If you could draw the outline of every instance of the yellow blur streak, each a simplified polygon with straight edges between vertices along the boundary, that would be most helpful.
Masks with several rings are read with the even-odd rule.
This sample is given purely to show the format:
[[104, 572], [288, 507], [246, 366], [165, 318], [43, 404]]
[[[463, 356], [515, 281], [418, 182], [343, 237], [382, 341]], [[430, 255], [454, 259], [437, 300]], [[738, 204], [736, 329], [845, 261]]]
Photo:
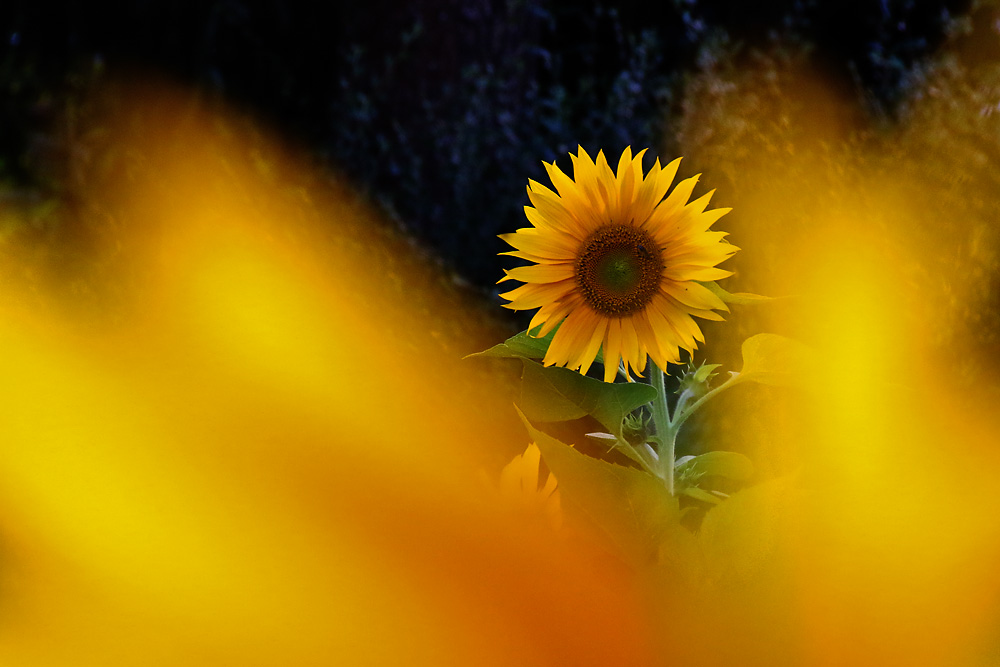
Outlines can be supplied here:
[[[962, 94], [964, 82], [930, 80], [915, 100], [914, 126], [880, 134], [868, 130], [858, 114], [814, 71], [770, 53], [745, 71], [708, 70], [695, 82], [684, 134], [699, 171], [730, 175], [731, 239], [743, 249], [732, 261], [737, 274], [728, 287], [791, 297], [755, 312], [737, 310], [730, 325], [711, 330], [735, 348], [744, 337], [762, 330], [790, 334], [813, 346], [818, 366], [799, 394], [742, 388], [731, 396], [733, 441], [766, 469], [781, 460], [785, 479], [757, 509], [732, 556], [734, 570], [764, 551], [781, 566], [781, 574], [720, 589], [700, 627], [718, 624], [704, 639], [727, 648], [706, 651], [708, 665], [725, 654], [732, 664], [896, 665], [995, 664], [1000, 624], [1000, 429], [993, 405], [977, 393], [996, 390], [995, 362], [971, 345], [959, 321], [972, 309], [995, 310], [997, 304], [982, 301], [996, 277], [997, 235], [982, 234], [982, 224], [990, 225], [999, 193], [972, 162], [955, 166], [970, 189], [955, 193], [954, 182], [942, 180], [940, 161], [979, 153], [985, 144], [954, 141], [931, 148], [928, 143], [980, 112]], [[962, 386], [964, 362], [976, 368], [981, 384]], [[995, 131], [997, 123], [985, 120], [979, 130]], [[943, 79], [954, 71], [942, 66]]]
[[[347, 196], [316, 203], [293, 186], [315, 177], [297, 169], [261, 138], [238, 133], [239, 122], [191, 110], [188, 98], [159, 91], [108, 125], [140, 128], [112, 148], [150, 167], [120, 190], [91, 193], [97, 205], [112, 207], [123, 230], [112, 242], [127, 251], [114, 260], [120, 273], [84, 275], [91, 280], [128, 282], [127, 307], [81, 319], [70, 303], [11, 284], [0, 286], [0, 650], [3, 665], [517, 665], [643, 663], [649, 652], [631, 583], [619, 572], [596, 572], [587, 549], [557, 541], [545, 526], [524, 525], [491, 503], [478, 482], [488, 452], [523, 447], [525, 437], [502, 394], [460, 362], [457, 350], [431, 345], [444, 330], [474, 335], [484, 327], [459, 302], [427, 288], [435, 279], [398, 253]], [[270, 167], [263, 174], [245, 154], [263, 150]]]

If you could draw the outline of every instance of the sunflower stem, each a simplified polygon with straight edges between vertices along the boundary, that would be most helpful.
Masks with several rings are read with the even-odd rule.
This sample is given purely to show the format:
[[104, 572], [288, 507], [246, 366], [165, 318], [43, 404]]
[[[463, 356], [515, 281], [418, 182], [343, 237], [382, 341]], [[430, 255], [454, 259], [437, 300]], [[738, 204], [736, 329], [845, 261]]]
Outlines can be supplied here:
[[670, 494], [674, 495], [674, 464], [677, 427], [671, 422], [665, 387], [665, 373], [655, 364], [651, 364], [650, 381], [657, 394], [652, 406], [654, 424], [658, 441], [658, 464], [659, 475], [665, 483]]

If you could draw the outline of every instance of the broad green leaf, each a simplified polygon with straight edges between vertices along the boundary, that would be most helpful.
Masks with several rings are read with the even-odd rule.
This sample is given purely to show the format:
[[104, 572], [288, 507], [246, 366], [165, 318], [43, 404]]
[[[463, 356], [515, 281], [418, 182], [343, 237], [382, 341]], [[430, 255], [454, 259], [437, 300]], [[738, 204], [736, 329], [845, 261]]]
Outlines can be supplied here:
[[783, 336], [765, 333], [756, 335], [746, 340], [742, 346], [743, 368], [736, 380], [740, 382], [750, 381], [773, 386], [794, 386], [802, 384], [810, 372], [810, 351], [804, 344]]
[[589, 414], [595, 418], [617, 438], [622, 439], [622, 421], [627, 414], [655, 399], [656, 391], [649, 385], [638, 383], [606, 383], [564, 368], [546, 367], [528, 359], [522, 359], [524, 370], [522, 381], [521, 409], [533, 421], [564, 421], [578, 418]]
[[[467, 355], [465, 358], [481, 357], [535, 359], [543, 359], [559, 326], [557, 326], [543, 337], [534, 337], [527, 330], [519, 333], [509, 338], [503, 343], [498, 344], [484, 351]], [[603, 364], [603, 353], [599, 350], [595, 362]], [[540, 326], [534, 330], [540, 332]]]
[[740, 453], [727, 451], [713, 451], [694, 457], [686, 458], [675, 467], [678, 478], [696, 478], [706, 475], [714, 475], [737, 481], [745, 481], [753, 475], [754, 468], [749, 458]]
[[[567, 396], [567, 391], [576, 399], [577, 393], [571, 390], [577, 383], [575, 378], [584, 378], [580, 374], [563, 368], [547, 368], [529, 359], [522, 359], [523, 367], [521, 390], [520, 409], [533, 421], [549, 422], [568, 421], [581, 418], [588, 414], [587, 410], [580, 406], [578, 402]], [[616, 432], [616, 436], [620, 436], [620, 424]]]
[[618, 548], [626, 559], [634, 564], [648, 563], [654, 558], [664, 536], [679, 522], [680, 512], [676, 498], [670, 496], [661, 480], [642, 471], [613, 464], [588, 456], [534, 428], [521, 414], [531, 439], [537, 444], [547, 465], [557, 479], [563, 504], [575, 506]]
[[715, 282], [704, 282], [703, 285], [724, 302], [739, 305], [753, 305], [778, 299], [776, 297], [770, 297], [748, 293], [730, 293], [724, 289]]

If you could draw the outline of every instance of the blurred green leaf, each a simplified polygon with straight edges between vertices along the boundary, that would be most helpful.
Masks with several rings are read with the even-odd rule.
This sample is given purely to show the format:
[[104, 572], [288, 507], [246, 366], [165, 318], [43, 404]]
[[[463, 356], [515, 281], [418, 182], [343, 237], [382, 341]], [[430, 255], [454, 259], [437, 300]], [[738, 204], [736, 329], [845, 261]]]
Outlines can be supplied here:
[[724, 499], [700, 488], [691, 486], [681, 489], [677, 492], [681, 495], [685, 495], [692, 498], [715, 505], [720, 503]]
[[746, 340], [742, 345], [743, 369], [735, 380], [739, 382], [750, 381], [773, 386], [796, 386], [802, 384], [810, 373], [810, 349], [798, 341], [779, 335], [766, 333], [756, 335]]
[[746, 582], [757, 578], [763, 570], [779, 567], [780, 547], [784, 538], [795, 533], [794, 524], [797, 498], [789, 480], [784, 478], [772, 480], [738, 492], [708, 511], [702, 524], [699, 537], [710, 576], [720, 583]]
[[670, 496], [662, 482], [654, 476], [635, 469], [612, 464], [586, 455], [534, 428], [522, 413], [530, 438], [537, 444], [547, 465], [557, 479], [564, 506], [575, 506], [618, 548], [625, 559], [634, 564], [649, 563], [655, 556], [663, 538], [679, 524], [680, 514], [677, 499]]
[[741, 305], [754, 305], [765, 302], [775, 300], [779, 297], [771, 297], [747, 293], [730, 293], [724, 289], [715, 282], [705, 282], [701, 283], [725, 303]]
[[685, 457], [683, 461], [679, 461], [675, 469], [678, 479], [696, 479], [706, 475], [714, 475], [737, 481], [745, 481], [753, 475], [754, 469], [753, 465], [749, 458], [740, 453], [727, 451], [713, 451], [694, 457]]

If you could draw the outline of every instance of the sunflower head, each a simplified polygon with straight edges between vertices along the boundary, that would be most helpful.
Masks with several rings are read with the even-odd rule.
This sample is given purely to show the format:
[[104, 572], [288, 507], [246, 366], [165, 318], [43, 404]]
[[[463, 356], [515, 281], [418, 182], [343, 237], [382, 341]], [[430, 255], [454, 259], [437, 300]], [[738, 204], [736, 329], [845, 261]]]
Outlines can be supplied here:
[[542, 337], [558, 326], [543, 364], [565, 366], [586, 374], [601, 348], [604, 354], [605, 381], [612, 381], [622, 361], [627, 375], [631, 370], [641, 375], [648, 355], [661, 370], [679, 361], [682, 348], [691, 352], [705, 339], [693, 317], [722, 320], [716, 311], [728, 309], [702, 282], [718, 280], [732, 274], [716, 266], [738, 250], [723, 239], [727, 234], [709, 229], [728, 209], [705, 210], [714, 191], [689, 202], [698, 175], [680, 182], [667, 197], [680, 160], [661, 167], [658, 160], [644, 177], [642, 167], [643, 150], [634, 156], [626, 147], [614, 172], [601, 151], [593, 161], [581, 146], [573, 159], [573, 179], [553, 164], [544, 164], [556, 190], [529, 179], [528, 194], [531, 205], [524, 209], [531, 226], [500, 236], [515, 249], [505, 253], [533, 263], [506, 271], [504, 280], [518, 280], [525, 284], [501, 295], [513, 310], [538, 309], [528, 328]]

